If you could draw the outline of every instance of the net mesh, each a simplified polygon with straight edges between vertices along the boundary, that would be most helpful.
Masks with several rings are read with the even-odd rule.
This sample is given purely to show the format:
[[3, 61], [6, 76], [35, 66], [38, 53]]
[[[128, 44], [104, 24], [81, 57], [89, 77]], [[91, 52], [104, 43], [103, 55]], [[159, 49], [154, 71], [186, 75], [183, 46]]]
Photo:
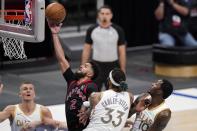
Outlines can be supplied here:
[[25, 53], [24, 46], [24, 41], [16, 39], [17, 38], [2, 37], [3, 46], [5, 53], [4, 51], [4, 55], [9, 57], [11, 59], [15, 58], [16, 59], [26, 59], [27, 57]]
[[[31, 11], [32, 4], [32, 0], [25, 0], [25, 10], [3, 10], [3, 13], [1, 10], [1, 14], [2, 12], [6, 23], [9, 24], [23, 28], [31, 30], [32, 16], [32, 9]], [[8, 36], [9, 37], [1, 36], [0, 35], [4, 50], [5, 51], [4, 55], [9, 57], [11, 59], [27, 59], [27, 57], [25, 53], [24, 45], [24, 41], [16, 38], [12, 38]]]
[[[3, 44], [4, 52], [5, 50], [4, 55], [9, 57], [11, 59], [26, 59], [27, 57], [25, 53], [24, 46], [24, 41], [20, 40], [21, 39], [13, 38], [9, 37], [9, 35], [8, 33], [8, 37], [2, 36], [1, 35], [1, 40]], [[26, 24], [24, 21], [24, 10], [4, 10], [5, 20], [6, 23], [12, 25], [22, 28], [30, 28], [31, 25], [30, 24]], [[8, 15], [8, 13], [12, 13], [12, 15]]]

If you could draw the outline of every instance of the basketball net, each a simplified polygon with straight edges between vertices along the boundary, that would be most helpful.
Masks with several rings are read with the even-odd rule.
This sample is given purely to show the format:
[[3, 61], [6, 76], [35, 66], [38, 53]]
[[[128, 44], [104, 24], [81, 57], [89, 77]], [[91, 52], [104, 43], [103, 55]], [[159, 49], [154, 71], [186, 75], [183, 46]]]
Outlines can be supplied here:
[[14, 38], [4, 37], [0, 37], [2, 38], [3, 46], [5, 52], [4, 55], [9, 57], [11, 59], [15, 58], [16, 59], [26, 59], [27, 57], [25, 53], [24, 46], [24, 41]]
[[[3, 42], [3, 47], [5, 52], [4, 55], [9, 57], [11, 59], [15, 58], [16, 59], [27, 59], [27, 57], [25, 53], [24, 45], [24, 41], [16, 38], [5, 37], [1, 36], [2, 44]], [[14, 19], [5, 20], [8, 25], [8, 23], [10, 24], [21, 27], [22, 28], [31, 29], [32, 17], [32, 13], [31, 9], [32, 5], [32, 0], [25, 0], [25, 10], [23, 10], [24, 19], [16, 19], [18, 14], [17, 10], [13, 10], [12, 14], [13, 13], [16, 13], [11, 17]], [[5, 13], [6, 15], [6, 11], [5, 9]]]

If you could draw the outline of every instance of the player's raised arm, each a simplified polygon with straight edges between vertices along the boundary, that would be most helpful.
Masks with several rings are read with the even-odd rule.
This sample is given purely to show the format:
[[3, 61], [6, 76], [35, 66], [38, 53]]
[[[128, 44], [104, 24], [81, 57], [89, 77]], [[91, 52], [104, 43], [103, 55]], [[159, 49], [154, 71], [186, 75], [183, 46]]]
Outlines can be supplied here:
[[69, 68], [69, 64], [67, 58], [65, 58], [65, 54], [59, 39], [58, 34], [61, 28], [63, 20], [65, 19], [66, 15], [66, 10], [63, 5], [57, 2], [52, 2], [54, 3], [49, 4], [46, 9], [45, 11], [47, 20], [48, 22], [49, 27], [51, 31], [54, 45], [55, 51], [56, 56], [61, 68], [61, 71], [64, 72]]
[[53, 41], [55, 52], [58, 62], [59, 62], [62, 73], [64, 73], [70, 66], [67, 58], [65, 58], [65, 54], [60, 41], [59, 38], [58, 34], [61, 28], [62, 24], [56, 25], [57, 24], [53, 24], [49, 22], [48, 23], [48, 24], [51, 30]]

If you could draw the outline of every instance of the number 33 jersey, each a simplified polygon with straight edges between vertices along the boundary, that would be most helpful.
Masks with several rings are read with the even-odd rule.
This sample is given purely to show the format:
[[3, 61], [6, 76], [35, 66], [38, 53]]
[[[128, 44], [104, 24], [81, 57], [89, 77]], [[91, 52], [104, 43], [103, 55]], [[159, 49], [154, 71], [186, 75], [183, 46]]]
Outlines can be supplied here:
[[103, 92], [102, 93], [102, 98], [92, 111], [91, 114], [90, 118], [90, 122], [86, 129], [83, 131], [121, 131], [122, 127], [123, 128], [128, 117], [128, 115], [131, 103], [130, 96], [128, 92], [116, 92], [112, 90], [108, 90]]

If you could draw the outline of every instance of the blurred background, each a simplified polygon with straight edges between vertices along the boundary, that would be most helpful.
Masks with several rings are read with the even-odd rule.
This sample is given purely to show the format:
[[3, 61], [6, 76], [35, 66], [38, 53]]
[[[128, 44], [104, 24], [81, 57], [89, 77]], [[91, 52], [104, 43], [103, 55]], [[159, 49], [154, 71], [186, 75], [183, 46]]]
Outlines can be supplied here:
[[[88, 27], [96, 22], [97, 9], [102, 5], [107, 4], [111, 6], [114, 13], [113, 22], [121, 26], [125, 32], [127, 43], [127, 72], [128, 82], [130, 87], [129, 90], [136, 94], [141, 93], [151, 86], [151, 83], [157, 79], [165, 78], [170, 79], [175, 86], [175, 89], [196, 88], [197, 86], [197, 81], [196, 77], [185, 77], [187, 78], [166, 76], [156, 74], [154, 70], [155, 62], [153, 58], [153, 45], [158, 42], [158, 22], [155, 18], [154, 13], [159, 1], [155, 0], [150, 1], [144, 0], [56, 0], [64, 5], [68, 14], [66, 18], [63, 22], [63, 27], [59, 35], [65, 52], [71, 59], [71, 65], [75, 71], [79, 65], [85, 37], [85, 34]], [[45, 32], [45, 40], [40, 43], [31, 43], [25, 42], [25, 51], [28, 59], [20, 60], [10, 59], [4, 56], [3, 44], [0, 44], [0, 81], [4, 83], [6, 87], [4, 93], [0, 96], [1, 98], [0, 109], [3, 109], [6, 105], [18, 102], [18, 87], [22, 81], [32, 81], [35, 83], [37, 92], [37, 101], [45, 105], [52, 105], [65, 103], [64, 102], [66, 87], [66, 83], [61, 75], [54, 53], [53, 46], [51, 38], [51, 34], [47, 24], [46, 23]], [[195, 38], [197, 35], [197, 17], [195, 16], [190, 18], [190, 30]], [[12, 9], [17, 7], [18, 9], [22, 8], [23, 0], [20, 0], [16, 2], [7, 0], [6, 1], [10, 5], [5, 5]], [[196, 57], [186, 57], [190, 61], [190, 65], [196, 65], [197, 63], [191, 63], [191, 61], [196, 61]], [[46, 0], [46, 6], [50, 3], [55, 1], [51, 0]], [[179, 59], [180, 54], [178, 57], [173, 57], [172, 62]], [[165, 62], [170, 59], [169, 55], [164, 61]], [[196, 55], [196, 49], [191, 51]], [[158, 58], [163, 60], [164, 55]], [[194, 6], [196, 9], [197, 5]]]
[[[68, 28], [65, 28], [64, 32], [75, 33], [83, 34], [86, 30], [88, 26], [96, 22], [97, 8], [104, 4], [110, 5], [112, 8], [114, 16], [112, 21], [120, 26], [124, 29], [128, 46], [128, 48], [150, 45], [155, 44], [153, 43], [158, 43], [158, 25], [159, 23], [154, 16], [154, 12], [158, 5], [158, 0], [151, 1], [141, 0], [125, 0], [123, 1], [119, 0], [113, 1], [115, 0], [46, 0], [46, 5], [54, 1], [60, 2], [64, 5], [67, 10], [68, 14], [64, 22], [63, 26]], [[48, 57], [52, 56], [53, 52], [51, 41], [50, 32], [46, 24], [46, 38], [44, 42], [37, 44], [25, 44], [25, 47], [28, 58], [34, 58], [46, 56]], [[197, 30], [197, 17], [191, 17], [189, 24], [189, 28], [192, 34], [197, 38], [196, 34]], [[10, 0], [7, 0], [8, 5], [7, 3], [6, 7], [12, 9], [16, 8], [16, 2], [8, 2]], [[22, 10], [23, 6], [23, 0], [19, 0], [17, 3], [17, 8]], [[0, 60], [4, 61], [9, 60], [3, 56], [3, 51], [0, 47]], [[194, 8], [196, 8], [197, 4], [194, 4]], [[36, 49], [36, 54], [35, 52]]]

